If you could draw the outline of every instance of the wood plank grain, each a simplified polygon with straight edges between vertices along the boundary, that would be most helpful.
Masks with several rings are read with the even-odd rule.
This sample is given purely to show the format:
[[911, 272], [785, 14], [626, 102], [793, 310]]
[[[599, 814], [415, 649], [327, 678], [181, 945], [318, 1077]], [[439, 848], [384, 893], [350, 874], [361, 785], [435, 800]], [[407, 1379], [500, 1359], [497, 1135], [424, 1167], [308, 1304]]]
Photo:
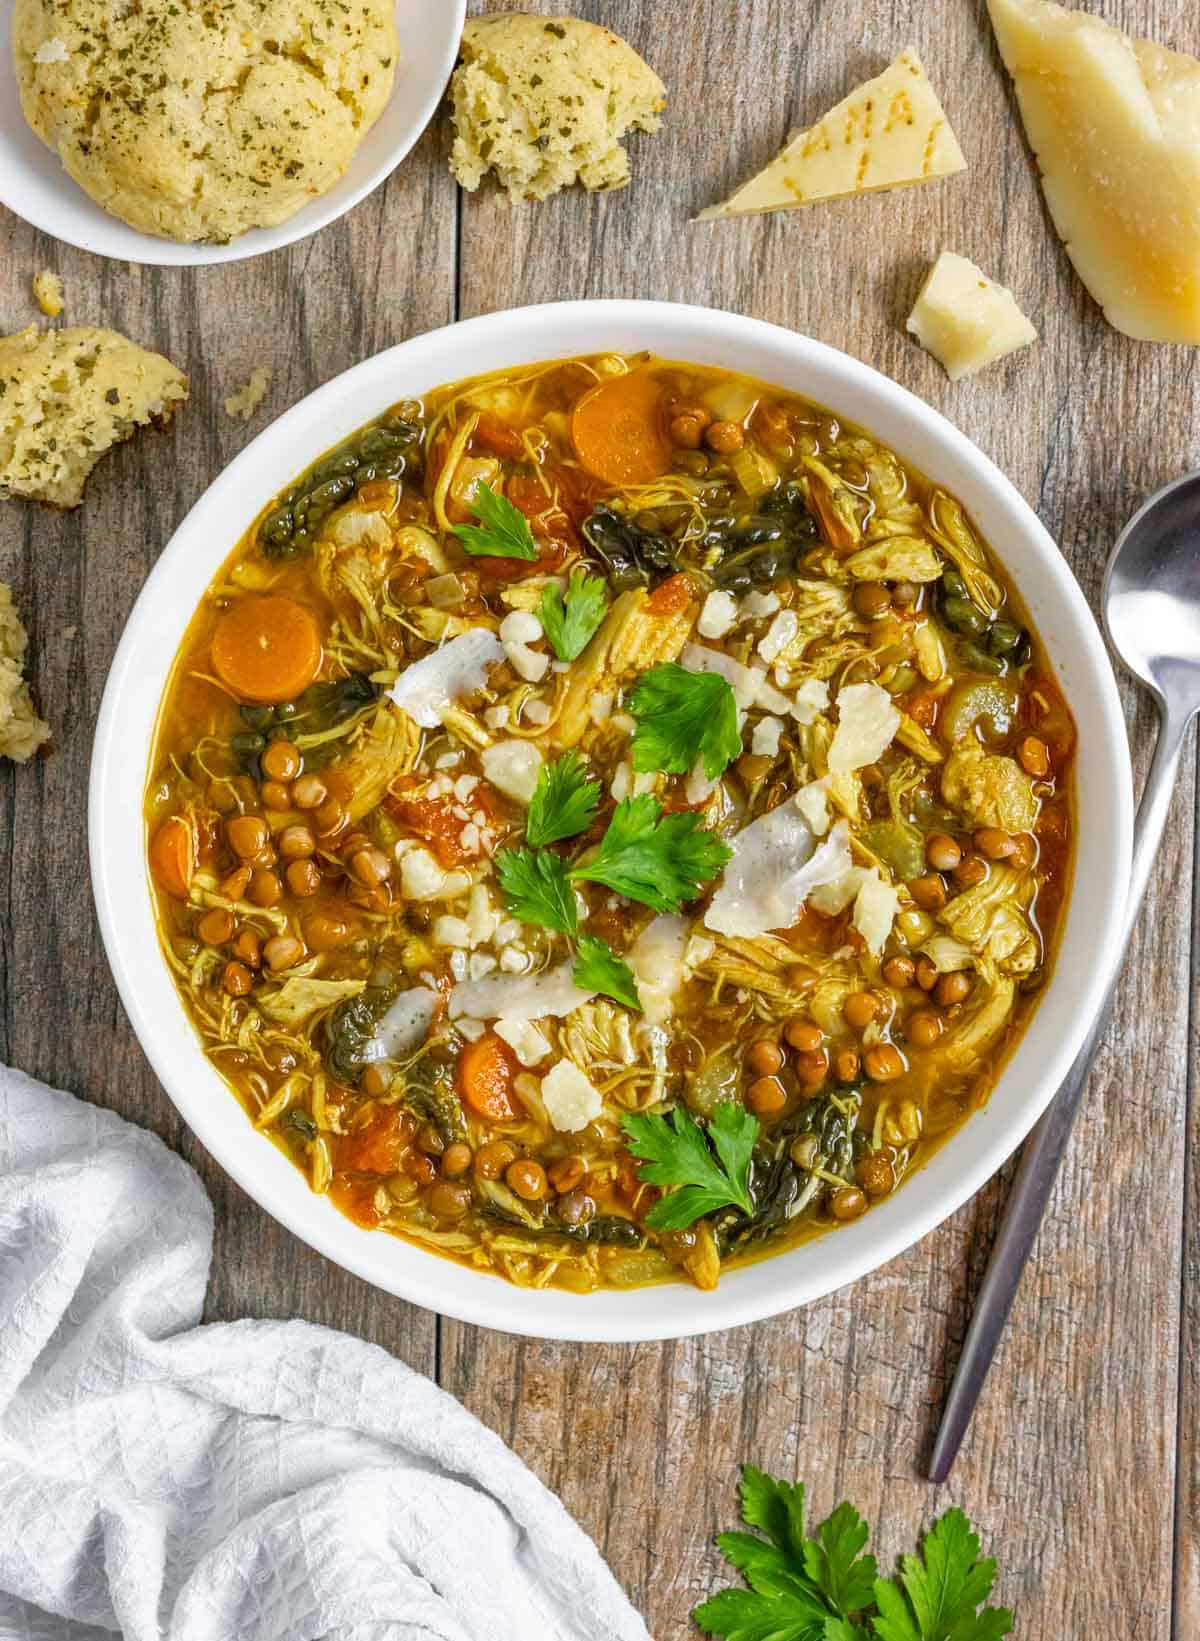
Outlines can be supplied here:
[[[198, 1167], [215, 1201], [217, 1232], [208, 1314], [212, 1317], [302, 1315], [370, 1337], [430, 1372], [434, 1364], [435, 1322], [428, 1313], [400, 1304], [317, 1257], [244, 1196], [188, 1134], [151, 1073], [116, 998], [94, 920], [86, 867], [86, 784], [93, 726], [108, 665], [125, 619], [147, 572], [187, 508], [225, 465], [267, 422], [322, 381], [402, 337], [447, 321], [453, 314], [456, 221], [453, 194], [445, 182], [444, 130], [434, 127], [391, 180], [337, 225], [284, 251], [249, 261], [196, 269], [128, 268], [57, 244], [0, 211], [0, 334], [39, 319], [28, 288], [34, 270], [53, 266], [66, 282], [66, 323], [107, 324], [176, 360], [190, 374], [191, 396], [168, 435], [144, 434], [104, 459], [89, 484], [85, 507], [68, 515], [12, 503], [0, 504], [0, 579], [9, 581], [30, 628], [33, 678], [42, 710], [55, 728], [54, 755], [22, 769], [0, 762], [0, 1057], [153, 1128]], [[250, 424], [228, 417], [222, 402], [264, 363], [273, 370], [270, 393]]]
[[[612, 1349], [527, 1343], [443, 1323], [443, 1382], [514, 1443], [596, 1535], [660, 1641], [688, 1636], [687, 1609], [722, 1577], [710, 1534], [734, 1521], [736, 1465], [745, 1459], [809, 1478], [817, 1509], [850, 1495], [874, 1520], [885, 1561], [951, 1500], [966, 1507], [1002, 1560], [1001, 1595], [1018, 1608], [1020, 1634], [1166, 1638], [1170, 1630], [1180, 1264], [1186, 1019], [1161, 1000], [1187, 994], [1193, 824], [1190, 776], [1178, 805], [1078, 1136], [966, 1454], [940, 1495], [919, 1477], [1004, 1197], [1000, 1180], [913, 1251], [847, 1292], [768, 1324], [694, 1342]], [[1135, 345], [1110, 330], [1076, 280], [1051, 228], [981, 5], [937, 9], [899, 1], [873, 11], [755, 0], [739, 6], [631, 1], [578, 8], [626, 35], [664, 76], [673, 99], [661, 136], [633, 139], [634, 180], [625, 192], [512, 209], [486, 190], [463, 202], [461, 313], [574, 296], [646, 296], [719, 305], [795, 327], [877, 365], [945, 412], [1008, 472], [1048, 523], [1094, 604], [1105, 555], [1121, 523], [1145, 493], [1200, 457], [1194, 355]], [[942, 185], [779, 216], [697, 228], [687, 219], [771, 155], [790, 126], [808, 122], [912, 41], [944, 97], [972, 170]], [[1014, 289], [1043, 332], [1038, 348], [955, 386], [904, 332], [903, 321], [927, 264], [943, 246], [965, 253]], [[1193, 10], [1181, 0], [1091, 8], [1184, 48], [1199, 46]], [[1141, 767], [1153, 717], [1125, 690]], [[1077, 1569], [1104, 1564], [1104, 1580], [1080, 1579]]]

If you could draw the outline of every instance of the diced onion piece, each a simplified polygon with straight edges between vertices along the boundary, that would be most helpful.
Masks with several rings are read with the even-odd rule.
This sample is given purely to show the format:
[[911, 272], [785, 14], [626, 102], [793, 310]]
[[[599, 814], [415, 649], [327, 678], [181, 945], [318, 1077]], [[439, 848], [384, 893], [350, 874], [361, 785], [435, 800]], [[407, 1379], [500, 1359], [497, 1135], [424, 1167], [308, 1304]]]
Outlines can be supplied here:
[[389, 691], [390, 698], [420, 726], [426, 728], [440, 728], [442, 711], [457, 699], [484, 687], [487, 681], [487, 668], [504, 660], [504, 647], [489, 629], [477, 629], [460, 635], [430, 655], [406, 668]]
[[828, 756], [829, 771], [837, 773], [852, 771], [875, 762], [891, 743], [900, 724], [900, 714], [886, 690], [873, 683], [844, 685], [837, 697], [839, 720]]
[[460, 984], [450, 993], [449, 1010], [451, 1018], [468, 1015], [487, 1020], [530, 1021], [546, 1016], [564, 1016], [596, 995], [595, 991], [582, 989], [573, 982], [571, 964], [566, 963], [533, 975], [493, 975], [482, 980]]
[[720, 933], [741, 938], [754, 938], [771, 930], [791, 928], [797, 921], [804, 903], [811, 890], [840, 876], [851, 866], [847, 825], [840, 821], [819, 846], [793, 798], [750, 824], [732, 839], [733, 859], [727, 864], [723, 878], [705, 916], [706, 925]]
[[558, 1062], [541, 1081], [541, 1097], [554, 1128], [564, 1132], [579, 1132], [601, 1115], [603, 1104], [598, 1091], [574, 1062], [565, 1059]]
[[795, 612], [789, 609], [781, 609], [775, 614], [767, 631], [757, 646], [758, 652], [764, 662], [771, 664], [789, 647], [799, 632], [799, 621]]

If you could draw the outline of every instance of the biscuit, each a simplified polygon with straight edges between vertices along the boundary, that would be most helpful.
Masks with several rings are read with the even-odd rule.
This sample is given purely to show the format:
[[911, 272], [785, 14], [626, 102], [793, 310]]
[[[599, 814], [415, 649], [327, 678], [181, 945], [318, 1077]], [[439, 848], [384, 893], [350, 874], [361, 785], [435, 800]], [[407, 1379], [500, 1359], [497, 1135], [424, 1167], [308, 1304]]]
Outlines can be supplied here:
[[169, 0], [141, 0], [140, 5], [113, 5], [107, 0], [15, 0], [12, 39], [22, 106], [30, 126], [59, 157], [69, 174], [98, 204], [139, 231], [184, 242], [226, 242], [249, 229], [277, 225], [337, 183], [390, 94], [398, 52], [392, 0], [221, 0], [211, 5], [175, 5]]
[[451, 170], [464, 188], [474, 191], [490, 168], [512, 200], [541, 199], [577, 181], [590, 191], [619, 188], [629, 181], [629, 160], [619, 141], [630, 129], [657, 132], [666, 98], [664, 84], [630, 45], [611, 31], [578, 19], [511, 14], [468, 20], [451, 89], [456, 136], [451, 153]]
[[187, 379], [165, 357], [148, 351], [111, 330], [76, 326], [41, 332], [32, 326], [14, 336], [0, 337], [0, 500], [20, 497], [70, 509], [81, 503], [85, 481], [102, 455], [151, 419], [164, 426], [174, 413], [175, 402], [187, 398]]

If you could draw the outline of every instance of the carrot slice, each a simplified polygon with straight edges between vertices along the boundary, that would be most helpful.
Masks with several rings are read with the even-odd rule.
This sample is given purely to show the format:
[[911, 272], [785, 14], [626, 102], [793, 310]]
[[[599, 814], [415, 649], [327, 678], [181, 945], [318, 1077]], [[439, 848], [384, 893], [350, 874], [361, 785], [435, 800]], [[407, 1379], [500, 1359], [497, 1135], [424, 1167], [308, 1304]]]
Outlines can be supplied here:
[[494, 1032], [487, 1032], [475, 1042], [467, 1044], [459, 1058], [456, 1082], [460, 1098], [477, 1116], [490, 1123], [512, 1122], [523, 1114], [511, 1087], [518, 1069], [516, 1058], [508, 1046]]
[[153, 836], [149, 853], [150, 863], [154, 876], [162, 888], [174, 898], [184, 900], [188, 898], [191, 879], [195, 871], [196, 859], [194, 838], [190, 827], [180, 816], [171, 816], [158, 827]]
[[239, 699], [259, 703], [276, 703], [294, 699], [314, 681], [322, 661], [321, 633], [312, 611], [292, 599], [278, 594], [239, 600], [220, 618], [211, 643], [211, 661], [218, 676]]
[[670, 447], [666, 437], [660, 384], [652, 375], [637, 371], [607, 379], [583, 395], [573, 408], [570, 419], [571, 440], [582, 466], [595, 476], [612, 485], [648, 483], [665, 472], [670, 465]]

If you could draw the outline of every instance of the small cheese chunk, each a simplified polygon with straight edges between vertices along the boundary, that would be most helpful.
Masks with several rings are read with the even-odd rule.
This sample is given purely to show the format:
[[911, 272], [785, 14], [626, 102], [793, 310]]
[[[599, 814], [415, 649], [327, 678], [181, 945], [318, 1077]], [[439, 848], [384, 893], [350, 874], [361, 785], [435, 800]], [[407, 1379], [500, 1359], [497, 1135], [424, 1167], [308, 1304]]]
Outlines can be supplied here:
[[878, 77], [861, 85], [812, 127], [793, 134], [780, 155], [721, 204], [702, 211], [698, 220], [785, 209], [853, 195], [915, 184], [961, 172], [967, 166], [951, 127], [915, 51], [909, 47]]
[[876, 868], [867, 872], [857, 892], [852, 920], [854, 928], [861, 934], [871, 954], [878, 955], [890, 934], [899, 903], [898, 892], [889, 884], [884, 882]]
[[989, 11], [1001, 54], [1013, 79], [1022, 119], [1040, 168], [1047, 207], [1080, 278], [1114, 327], [1135, 339], [1200, 344], [1200, 60], [1144, 40], [1133, 40], [1094, 16], [1068, 10], [1047, 0], [989, 0]]
[[379, 1021], [364, 1053], [365, 1061], [396, 1060], [410, 1053], [424, 1042], [431, 1028], [439, 1003], [438, 994], [427, 987], [417, 986], [401, 992]]
[[971, 375], [1002, 357], [1036, 340], [1038, 333], [1007, 288], [989, 280], [975, 264], [953, 252], [943, 251], [930, 271], [907, 322], [907, 329], [940, 361], [953, 381]]
[[652, 1024], [662, 1024], [673, 1015], [676, 997], [684, 981], [684, 955], [688, 941], [688, 923], [681, 917], [662, 913], [644, 929], [626, 955], [633, 970], [646, 1019]]
[[715, 589], [708, 594], [698, 619], [697, 630], [701, 636], [707, 638], [719, 638], [725, 635], [737, 621], [739, 612], [737, 600], [729, 593], [719, 589]]
[[[225, 413], [231, 417], [248, 420], [253, 416], [270, 388], [272, 377], [272, 369], [266, 366], [258, 366], [252, 372], [248, 380], [224, 401]], [[386, 539], [390, 545], [390, 531]]]
[[751, 753], [756, 756], [767, 756], [773, 758], [778, 755], [780, 740], [784, 725], [780, 719], [772, 716], [766, 716], [759, 720], [753, 731], [751, 743]]
[[537, 746], [526, 740], [505, 740], [486, 748], [481, 755], [481, 762], [486, 779], [502, 793], [525, 805], [530, 804], [544, 759]]
[[572, 1061], [565, 1059], [558, 1062], [541, 1081], [541, 1097], [553, 1126], [561, 1132], [579, 1132], [601, 1115], [603, 1106], [600, 1094], [584, 1074]]
[[564, 1016], [596, 995], [594, 991], [579, 988], [573, 980], [571, 962], [564, 963], [532, 975], [500, 974], [458, 985], [451, 993], [448, 1006], [451, 1019], [463, 1015], [486, 1020], [504, 1019], [510, 1022], [537, 1020], [545, 1016]]

